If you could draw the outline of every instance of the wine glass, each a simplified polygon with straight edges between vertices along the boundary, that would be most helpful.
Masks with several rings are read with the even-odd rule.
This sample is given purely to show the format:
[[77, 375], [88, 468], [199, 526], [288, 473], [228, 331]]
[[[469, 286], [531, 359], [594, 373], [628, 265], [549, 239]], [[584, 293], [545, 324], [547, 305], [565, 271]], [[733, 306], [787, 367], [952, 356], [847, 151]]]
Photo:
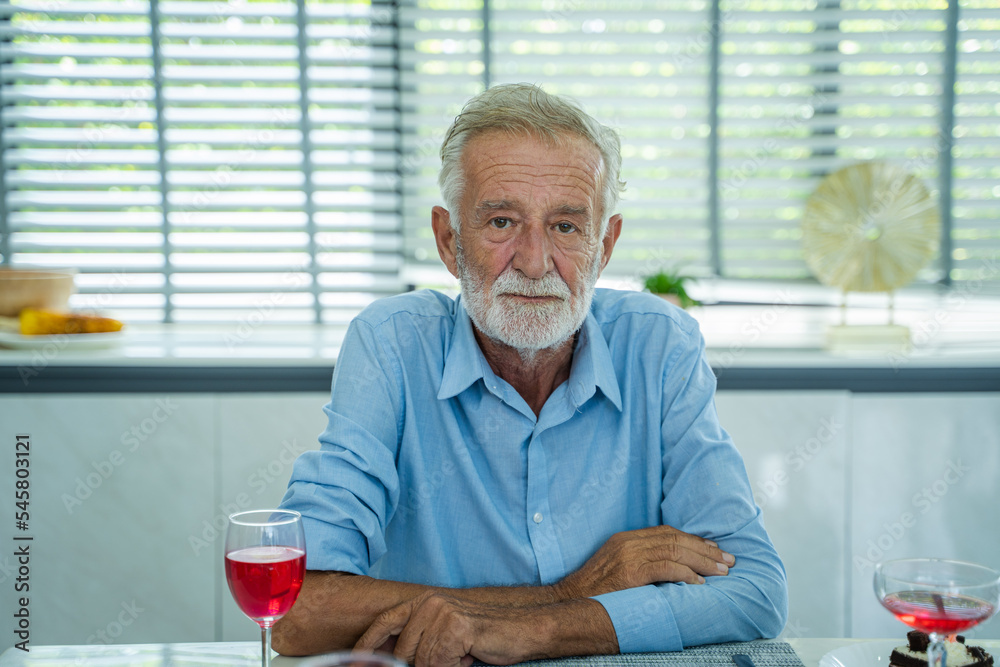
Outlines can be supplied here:
[[305, 569], [305, 541], [301, 517], [298, 512], [282, 510], [251, 510], [230, 515], [227, 528], [225, 550], [225, 573], [230, 590], [240, 610], [261, 627], [262, 649], [262, 667], [270, 667], [271, 626], [287, 613], [295, 601], [302, 585]]
[[875, 566], [874, 587], [878, 600], [902, 622], [929, 635], [930, 641], [927, 651], [928, 667], [946, 667], [944, 639], [969, 629], [991, 617], [1000, 605], [1000, 573], [990, 568], [968, 562], [928, 558], [913, 558], [882, 562]]

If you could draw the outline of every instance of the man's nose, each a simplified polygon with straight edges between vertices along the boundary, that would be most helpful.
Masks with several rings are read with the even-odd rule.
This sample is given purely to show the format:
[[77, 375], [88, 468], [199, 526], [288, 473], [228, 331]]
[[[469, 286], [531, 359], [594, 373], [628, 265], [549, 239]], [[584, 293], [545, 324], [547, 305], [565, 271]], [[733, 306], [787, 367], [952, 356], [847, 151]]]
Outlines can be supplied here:
[[530, 279], [540, 279], [554, 269], [552, 254], [551, 239], [549, 239], [542, 224], [523, 225], [516, 241], [516, 245], [513, 261], [513, 267]]

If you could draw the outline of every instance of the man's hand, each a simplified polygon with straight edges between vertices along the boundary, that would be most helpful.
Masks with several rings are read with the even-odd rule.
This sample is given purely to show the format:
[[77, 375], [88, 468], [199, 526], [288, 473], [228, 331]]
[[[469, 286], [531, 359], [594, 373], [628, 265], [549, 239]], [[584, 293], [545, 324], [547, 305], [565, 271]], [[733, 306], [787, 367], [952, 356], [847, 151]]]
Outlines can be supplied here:
[[585, 598], [654, 583], [669, 582], [704, 583], [704, 577], [725, 575], [735, 562], [735, 557], [721, 550], [714, 542], [680, 531], [669, 526], [656, 526], [614, 534], [578, 571], [569, 575], [556, 585], [557, 596], [562, 600]]
[[520, 662], [535, 655], [533, 640], [537, 637], [522, 625], [525, 615], [525, 610], [494, 606], [459, 599], [440, 592], [429, 592], [394, 607], [379, 615], [354, 647], [360, 650], [370, 650], [391, 648], [396, 658], [418, 667], [469, 667], [475, 658], [491, 664], [504, 665]]
[[459, 599], [440, 592], [430, 592], [398, 605], [381, 614], [357, 643], [355, 649], [374, 650], [392, 650], [396, 657], [418, 667], [468, 667], [474, 659], [496, 665], [507, 665], [530, 660], [579, 655], [616, 654], [619, 650], [614, 627], [603, 606], [593, 600], [577, 600], [563, 603], [538, 605], [531, 607], [506, 607]]

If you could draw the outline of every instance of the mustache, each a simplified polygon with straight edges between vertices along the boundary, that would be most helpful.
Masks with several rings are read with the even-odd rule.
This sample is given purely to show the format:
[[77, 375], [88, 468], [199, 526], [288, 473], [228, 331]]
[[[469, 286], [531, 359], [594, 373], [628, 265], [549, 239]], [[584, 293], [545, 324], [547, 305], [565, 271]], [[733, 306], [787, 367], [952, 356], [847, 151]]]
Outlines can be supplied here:
[[540, 279], [528, 279], [516, 270], [509, 270], [497, 277], [492, 287], [495, 295], [511, 294], [530, 297], [554, 297], [564, 299], [569, 299], [571, 295], [569, 287], [561, 277], [554, 273], [547, 273]]

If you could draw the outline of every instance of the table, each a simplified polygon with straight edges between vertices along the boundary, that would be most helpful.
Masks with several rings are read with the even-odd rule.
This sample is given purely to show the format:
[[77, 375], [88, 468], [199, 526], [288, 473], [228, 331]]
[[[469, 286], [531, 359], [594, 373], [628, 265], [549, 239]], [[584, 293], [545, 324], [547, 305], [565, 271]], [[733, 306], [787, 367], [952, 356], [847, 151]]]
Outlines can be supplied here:
[[[148, 665], [152, 667], [164, 667], [208, 665], [225, 665], [255, 667], [260, 665], [259, 642], [220, 642], [214, 643], [152, 644], [136, 645], [46, 646], [32, 647], [29, 654], [13, 648], [0, 655], [0, 667], [28, 667], [34, 665], [79, 665], [85, 667], [115, 667], [129, 665]], [[792, 638], [785, 641], [793, 648], [806, 667], [816, 667], [824, 654], [838, 647], [853, 643], [873, 640], [838, 638]], [[304, 660], [279, 656], [272, 660], [272, 667], [292, 667], [299, 664]]]

